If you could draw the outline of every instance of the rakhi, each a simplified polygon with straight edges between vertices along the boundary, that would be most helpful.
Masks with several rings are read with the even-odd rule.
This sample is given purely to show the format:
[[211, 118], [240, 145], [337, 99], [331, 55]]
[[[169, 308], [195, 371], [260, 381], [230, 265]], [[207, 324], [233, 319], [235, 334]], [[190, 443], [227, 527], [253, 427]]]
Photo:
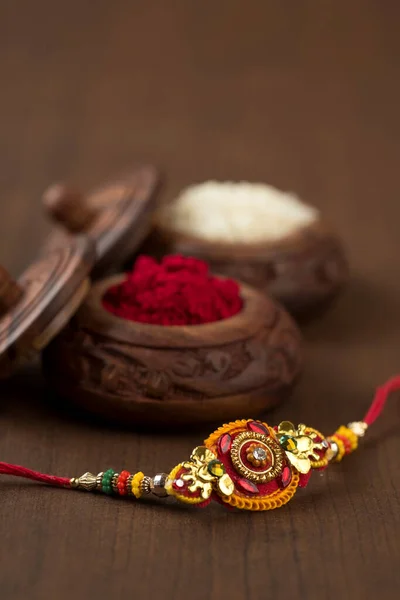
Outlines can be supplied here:
[[359, 440], [381, 413], [390, 393], [400, 389], [400, 376], [396, 376], [378, 389], [369, 410], [362, 421], [356, 421], [340, 427], [334, 434], [326, 437], [312, 427], [302, 424], [296, 426], [287, 420], [274, 427], [257, 420], [239, 420], [224, 425], [215, 431], [204, 441], [204, 445], [194, 449], [188, 460], [179, 464], [168, 473], [160, 473], [151, 478], [140, 472], [133, 474], [125, 470], [118, 473], [111, 468], [94, 476], [89, 471], [80, 477], [66, 478], [47, 475], [18, 466], [0, 462], [0, 474], [13, 475], [64, 488], [82, 490], [138, 499], [150, 493], [161, 498], [171, 496], [184, 503], [204, 507], [214, 500], [228, 506], [253, 511], [266, 511], [283, 506], [293, 497], [299, 487], [306, 487], [313, 470], [320, 471], [357, 449]]

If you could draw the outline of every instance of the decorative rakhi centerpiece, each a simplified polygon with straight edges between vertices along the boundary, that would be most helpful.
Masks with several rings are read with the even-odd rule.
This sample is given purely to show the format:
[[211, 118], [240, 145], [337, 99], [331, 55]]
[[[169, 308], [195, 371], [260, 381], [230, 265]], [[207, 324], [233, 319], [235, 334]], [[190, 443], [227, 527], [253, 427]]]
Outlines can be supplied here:
[[[315, 429], [302, 425], [297, 428], [290, 422], [283, 422], [275, 429], [262, 422], [251, 420], [242, 420], [224, 425], [206, 439], [203, 446], [195, 448], [189, 460], [175, 467], [166, 479], [165, 487], [168, 493], [184, 502], [205, 505], [213, 498], [235, 507], [257, 510], [266, 510], [284, 505], [294, 494], [298, 486], [303, 487], [307, 484], [312, 468], [324, 469], [337, 450], [334, 439], [329, 442]], [[351, 429], [347, 436], [352, 437]]]

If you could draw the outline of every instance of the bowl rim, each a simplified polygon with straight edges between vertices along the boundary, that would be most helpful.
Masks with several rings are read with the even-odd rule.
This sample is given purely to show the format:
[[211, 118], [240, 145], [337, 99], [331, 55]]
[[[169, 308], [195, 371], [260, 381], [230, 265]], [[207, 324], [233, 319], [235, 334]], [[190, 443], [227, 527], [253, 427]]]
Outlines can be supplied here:
[[330, 240], [340, 241], [330, 224], [318, 217], [316, 220], [309, 224], [298, 228], [294, 231], [276, 240], [250, 243], [240, 242], [231, 242], [208, 240], [192, 235], [176, 232], [159, 222], [154, 222], [153, 235], [168, 243], [172, 243], [177, 253], [181, 252], [185, 254], [200, 255], [217, 259], [244, 262], [250, 260], [263, 263], [267, 260], [288, 255], [299, 255], [309, 251], [312, 247], [317, 246]]
[[122, 282], [127, 274], [118, 274], [101, 280], [93, 284], [86, 298], [76, 315], [80, 327], [87, 331], [96, 333], [113, 340], [132, 345], [153, 348], [194, 348], [218, 346], [251, 338], [261, 327], [273, 328], [279, 316], [280, 309], [274, 301], [263, 293], [245, 284], [238, 282], [243, 302], [243, 309], [235, 315], [226, 319], [201, 325], [173, 326], [154, 325], [127, 320], [111, 313], [103, 306], [102, 301], [104, 295], [109, 288]]

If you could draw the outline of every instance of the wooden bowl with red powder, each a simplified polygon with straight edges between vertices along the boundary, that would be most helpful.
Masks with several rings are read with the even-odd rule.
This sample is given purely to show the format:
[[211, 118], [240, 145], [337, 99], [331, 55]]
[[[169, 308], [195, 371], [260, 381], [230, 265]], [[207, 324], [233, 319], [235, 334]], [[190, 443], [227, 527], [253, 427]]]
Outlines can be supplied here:
[[[156, 425], [161, 424], [180, 425], [229, 420], [249, 415], [256, 417], [285, 398], [298, 378], [301, 368], [301, 341], [298, 329], [284, 309], [265, 295], [247, 285], [236, 284], [240, 305], [233, 316], [202, 324], [176, 325], [151, 324], [125, 318], [112, 313], [109, 304], [119, 290], [123, 289], [130, 276], [118, 275], [94, 284], [86, 299], [68, 325], [45, 351], [43, 358], [45, 374], [52, 385], [60, 394], [92, 412], [123, 423]], [[164, 310], [162, 319], [164, 323], [175, 314]], [[199, 309], [201, 315], [211, 317], [207, 310]], [[166, 300], [161, 297], [164, 308], [169, 306]], [[133, 318], [147, 318], [134, 313]], [[223, 314], [226, 307], [222, 304], [220, 310]]]

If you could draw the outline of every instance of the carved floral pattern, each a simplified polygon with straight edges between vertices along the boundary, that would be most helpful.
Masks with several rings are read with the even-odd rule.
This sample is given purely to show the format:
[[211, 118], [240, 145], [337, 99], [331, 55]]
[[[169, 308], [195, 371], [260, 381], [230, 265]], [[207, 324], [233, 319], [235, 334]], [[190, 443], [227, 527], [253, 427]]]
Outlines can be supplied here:
[[250, 390], [269, 387], [274, 390], [291, 385], [299, 371], [299, 337], [280, 308], [275, 310], [268, 323], [249, 339], [212, 347], [195, 349], [149, 348], [145, 352], [140, 348], [128, 345], [79, 328], [75, 318], [52, 343], [46, 352], [47, 369], [51, 368], [54, 376], [59, 371], [59, 377], [68, 377], [73, 384], [87, 390], [97, 392], [101, 389], [108, 394], [126, 397], [138, 394], [156, 401], [174, 397], [197, 399], [243, 393]]

